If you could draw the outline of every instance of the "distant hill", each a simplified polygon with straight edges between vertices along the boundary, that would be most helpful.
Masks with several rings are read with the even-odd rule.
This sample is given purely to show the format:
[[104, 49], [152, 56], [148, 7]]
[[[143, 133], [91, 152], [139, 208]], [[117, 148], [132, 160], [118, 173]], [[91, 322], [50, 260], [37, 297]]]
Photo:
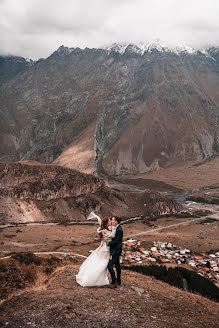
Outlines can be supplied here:
[[117, 215], [125, 219], [141, 215], [151, 217], [166, 214], [170, 214], [179, 213], [182, 209], [182, 205], [176, 201], [162, 195], [155, 191], [146, 190], [142, 191], [130, 192], [115, 190], [106, 186], [105, 182], [101, 179], [93, 175], [85, 174], [75, 170], [53, 165], [47, 165], [34, 162], [30, 163], [0, 163], [0, 224], [34, 222], [56, 222], [85, 221], [90, 212], [94, 210], [102, 216], [100, 217]]

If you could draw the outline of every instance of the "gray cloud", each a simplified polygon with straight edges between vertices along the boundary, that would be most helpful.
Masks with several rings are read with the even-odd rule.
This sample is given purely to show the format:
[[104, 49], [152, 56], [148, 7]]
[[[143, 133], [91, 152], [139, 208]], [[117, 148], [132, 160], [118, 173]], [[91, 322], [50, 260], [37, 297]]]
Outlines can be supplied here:
[[99, 47], [115, 42], [149, 42], [155, 39], [160, 39], [174, 45], [184, 43], [197, 48], [212, 45], [219, 45], [219, 0], [213, 0], [146, 0], [63, 0], [0, 0], [0, 54], [16, 54], [35, 59], [48, 56], [62, 44], [71, 47]]

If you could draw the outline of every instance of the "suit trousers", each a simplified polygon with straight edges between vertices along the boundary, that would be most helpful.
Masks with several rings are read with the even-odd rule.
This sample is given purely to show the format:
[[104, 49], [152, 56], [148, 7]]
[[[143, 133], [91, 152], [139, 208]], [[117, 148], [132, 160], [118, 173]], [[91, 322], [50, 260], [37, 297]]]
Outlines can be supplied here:
[[[112, 282], [112, 284], [116, 284], [116, 282], [120, 282], [121, 280], [121, 272], [120, 261], [120, 257], [119, 255], [115, 255], [114, 257], [113, 255], [111, 260], [110, 258], [108, 265], [108, 269], [110, 273]], [[113, 268], [115, 264], [117, 275], [117, 279], [116, 277], [114, 269]]]

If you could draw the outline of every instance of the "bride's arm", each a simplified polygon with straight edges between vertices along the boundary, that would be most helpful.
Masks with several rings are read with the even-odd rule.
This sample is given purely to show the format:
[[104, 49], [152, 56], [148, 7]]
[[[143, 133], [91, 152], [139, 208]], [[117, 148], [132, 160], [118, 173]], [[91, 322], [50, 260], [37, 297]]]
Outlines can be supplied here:
[[106, 230], [105, 235], [106, 236], [110, 238], [114, 238], [116, 233], [116, 229], [113, 225], [112, 227], [112, 231], [108, 230]]

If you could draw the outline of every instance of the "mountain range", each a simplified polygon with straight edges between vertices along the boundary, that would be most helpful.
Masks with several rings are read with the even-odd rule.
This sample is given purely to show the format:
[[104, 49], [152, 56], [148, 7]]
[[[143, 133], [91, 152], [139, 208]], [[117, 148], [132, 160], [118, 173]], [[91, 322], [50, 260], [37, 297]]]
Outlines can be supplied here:
[[137, 45], [129, 44], [114, 44], [106, 49], [72, 48], [61, 46], [47, 58], [35, 61], [13, 56], [0, 57], [0, 162], [31, 160], [59, 165], [89, 173], [96, 171], [100, 174], [114, 176], [119, 175], [144, 173], [191, 161], [199, 161], [219, 152], [219, 48], [212, 48], [201, 50], [194, 50], [187, 47], [169, 48], [161, 44], [142, 44]]

